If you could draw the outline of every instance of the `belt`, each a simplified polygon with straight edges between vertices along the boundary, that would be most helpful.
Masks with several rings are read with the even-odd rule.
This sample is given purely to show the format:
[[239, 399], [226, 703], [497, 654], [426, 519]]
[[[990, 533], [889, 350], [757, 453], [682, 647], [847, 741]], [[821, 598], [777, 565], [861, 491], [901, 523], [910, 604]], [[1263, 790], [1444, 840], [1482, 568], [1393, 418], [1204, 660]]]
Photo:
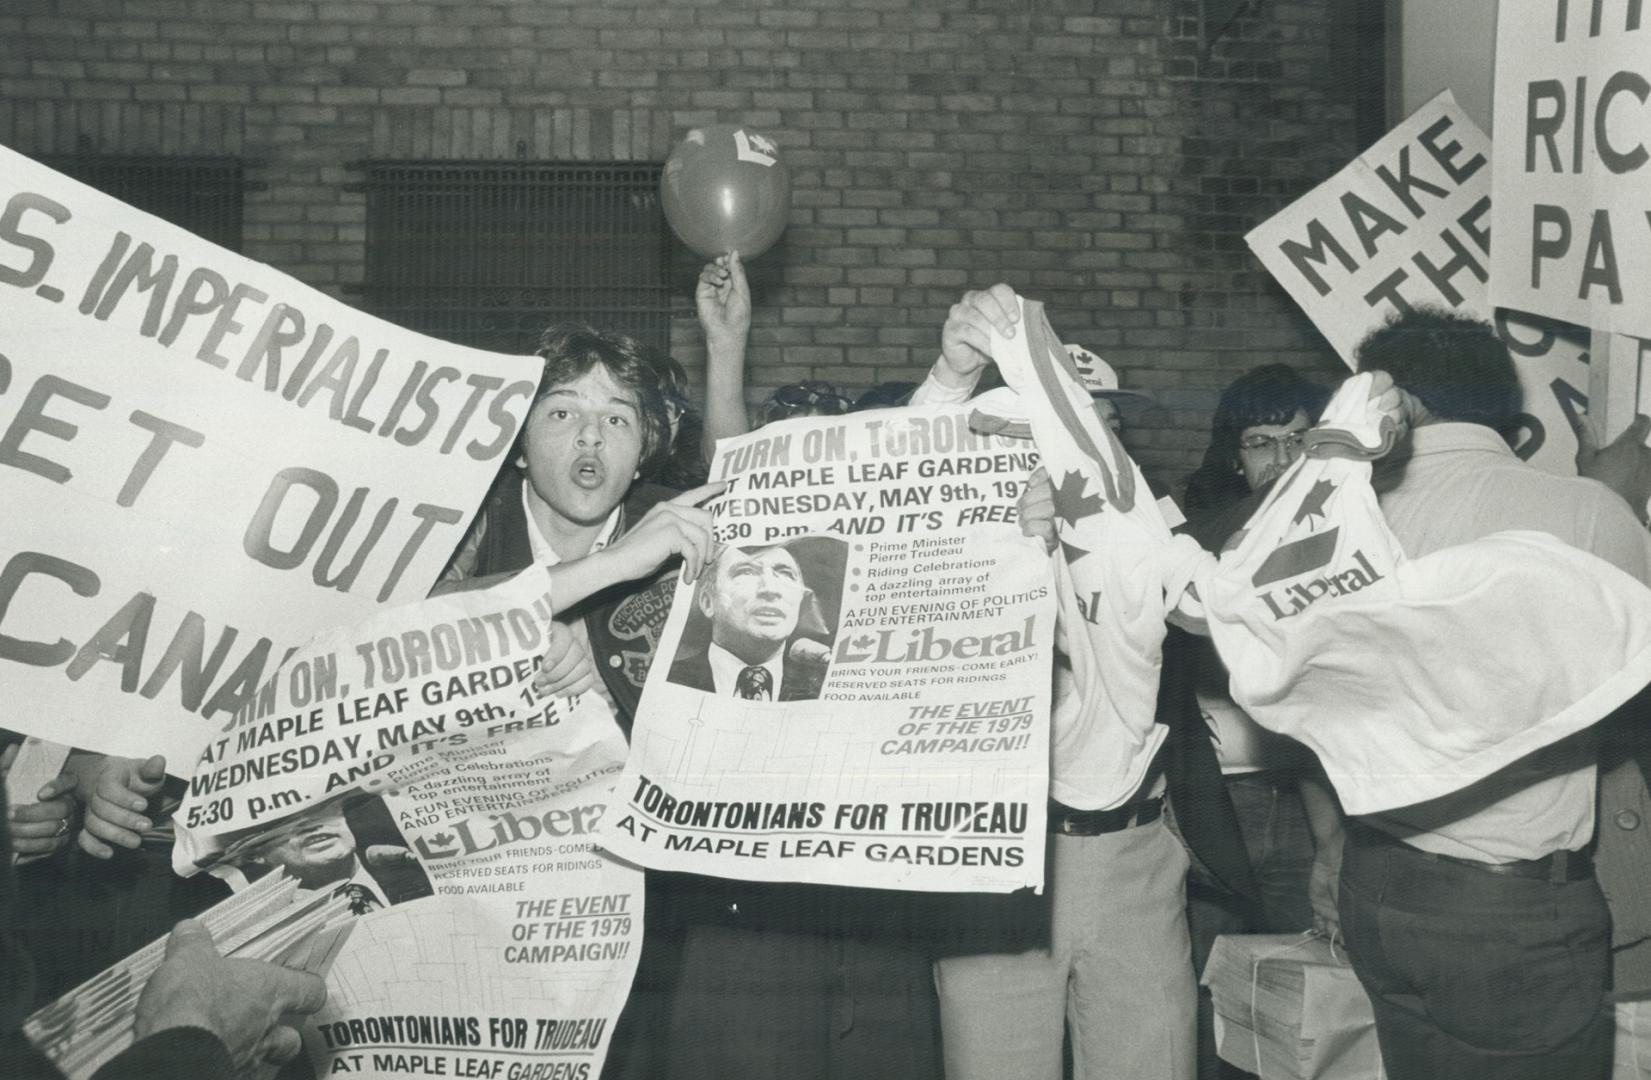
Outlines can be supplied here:
[[1586, 849], [1555, 851], [1541, 858], [1494, 863], [1458, 857], [1422, 850], [1376, 828], [1361, 825], [1354, 832], [1367, 844], [1378, 844], [1395, 848], [1421, 860], [1459, 866], [1495, 875], [1547, 881], [1554, 884], [1572, 883], [1589, 879], [1595, 875], [1592, 854]]
[[1049, 803], [1048, 832], [1076, 836], [1094, 836], [1114, 832], [1155, 821], [1161, 816], [1163, 808], [1162, 796], [1126, 804], [1110, 810], [1077, 810], [1053, 800]]

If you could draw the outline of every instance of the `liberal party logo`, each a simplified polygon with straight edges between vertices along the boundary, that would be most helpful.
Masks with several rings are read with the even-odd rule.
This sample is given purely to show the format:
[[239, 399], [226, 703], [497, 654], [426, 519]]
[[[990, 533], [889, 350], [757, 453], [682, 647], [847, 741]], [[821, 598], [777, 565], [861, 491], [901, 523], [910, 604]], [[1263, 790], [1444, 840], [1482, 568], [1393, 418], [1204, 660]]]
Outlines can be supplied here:
[[[1334, 573], [1320, 575], [1276, 591], [1264, 590], [1257, 593], [1277, 622], [1299, 614], [1323, 597], [1350, 595], [1384, 579], [1361, 549], [1351, 551], [1353, 565]], [[1252, 585], [1258, 587], [1311, 573], [1326, 566], [1334, 555], [1339, 529], [1333, 529], [1282, 545], [1269, 554], [1252, 578]]]

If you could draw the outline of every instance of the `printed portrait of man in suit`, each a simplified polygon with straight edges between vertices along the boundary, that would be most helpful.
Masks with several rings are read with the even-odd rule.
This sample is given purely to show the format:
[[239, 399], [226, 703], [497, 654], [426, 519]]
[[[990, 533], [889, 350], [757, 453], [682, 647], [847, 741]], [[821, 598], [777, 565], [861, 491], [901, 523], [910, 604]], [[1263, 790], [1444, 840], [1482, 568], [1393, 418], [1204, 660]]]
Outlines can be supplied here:
[[847, 545], [833, 537], [807, 537], [781, 544], [724, 548], [701, 578], [668, 681], [718, 695], [761, 701], [817, 700], [829, 663], [841, 594]]
[[245, 848], [240, 861], [248, 871], [258, 868], [283, 869], [299, 882], [299, 900], [323, 889], [348, 898], [352, 912], [361, 915], [433, 894], [432, 883], [412, 852], [404, 845], [380, 797], [352, 803], [347, 812], [342, 799], [320, 804]]

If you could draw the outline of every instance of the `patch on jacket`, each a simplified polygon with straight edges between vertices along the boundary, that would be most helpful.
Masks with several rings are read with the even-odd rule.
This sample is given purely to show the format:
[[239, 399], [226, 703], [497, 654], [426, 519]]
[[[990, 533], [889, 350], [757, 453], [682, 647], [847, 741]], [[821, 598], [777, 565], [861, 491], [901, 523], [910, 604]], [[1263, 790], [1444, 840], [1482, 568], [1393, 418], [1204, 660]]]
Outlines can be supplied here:
[[643, 685], [655, 654], [662, 629], [669, 614], [678, 576], [673, 573], [656, 580], [645, 588], [628, 596], [613, 608], [607, 620], [607, 629], [617, 642], [640, 642], [640, 648], [619, 648], [618, 654], [622, 659], [622, 669], [629, 682], [640, 690]]

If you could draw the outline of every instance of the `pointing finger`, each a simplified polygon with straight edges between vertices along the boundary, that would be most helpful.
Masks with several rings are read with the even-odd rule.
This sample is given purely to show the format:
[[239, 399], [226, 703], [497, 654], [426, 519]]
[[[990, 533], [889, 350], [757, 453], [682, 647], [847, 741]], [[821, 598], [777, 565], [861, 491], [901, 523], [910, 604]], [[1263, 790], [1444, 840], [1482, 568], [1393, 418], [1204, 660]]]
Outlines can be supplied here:
[[671, 504], [687, 506], [697, 506], [707, 500], [723, 493], [727, 488], [727, 483], [723, 481], [715, 481], [686, 491], [669, 500]]

